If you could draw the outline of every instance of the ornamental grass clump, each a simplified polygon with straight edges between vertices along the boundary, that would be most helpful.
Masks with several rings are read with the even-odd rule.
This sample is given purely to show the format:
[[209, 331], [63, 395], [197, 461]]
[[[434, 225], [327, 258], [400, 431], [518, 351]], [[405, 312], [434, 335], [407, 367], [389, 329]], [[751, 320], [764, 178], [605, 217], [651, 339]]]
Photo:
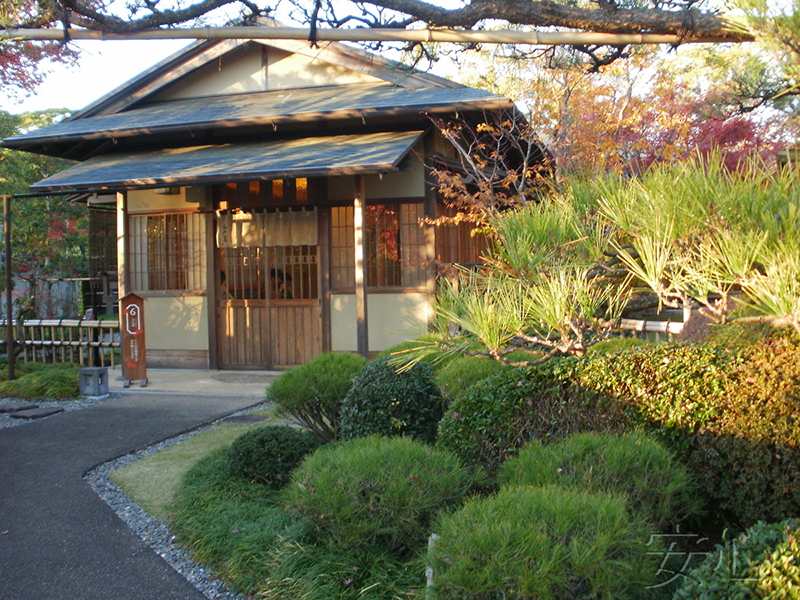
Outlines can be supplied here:
[[578, 599], [613, 600], [639, 599], [648, 597], [648, 588], [655, 580], [657, 563], [652, 552], [658, 548], [650, 542], [650, 530], [645, 521], [634, 517], [627, 511], [625, 496], [552, 487], [522, 486], [502, 489], [493, 497], [472, 499], [456, 512], [444, 515], [434, 527], [438, 537], [427, 558], [433, 570], [433, 586], [436, 600], [483, 600], [489, 598], [501, 598], [509, 600], [574, 600]]
[[407, 556], [424, 546], [430, 532], [429, 525], [439, 512], [458, 504], [470, 487], [471, 475], [454, 455], [406, 437], [396, 438], [370, 436], [323, 447], [307, 458], [293, 474], [291, 483], [284, 491], [285, 504], [310, 520], [332, 542], [345, 548], [362, 545], [379, 547], [395, 556]]
[[505, 485], [557, 486], [581, 490], [623, 494], [632, 513], [643, 516], [658, 530], [668, 523], [678, 521], [699, 511], [700, 502], [693, 493], [693, 486], [687, 470], [673, 458], [669, 450], [642, 432], [633, 432], [621, 435], [583, 433], [546, 446], [533, 440], [514, 457], [501, 466], [498, 480]]
[[80, 394], [79, 383], [79, 370], [77, 366], [70, 363], [56, 364], [26, 367], [21, 368], [21, 373], [16, 380], [4, 380], [0, 382], [0, 395], [28, 399], [47, 399], [60, 400], [78, 398]]
[[319, 446], [319, 442], [307, 432], [286, 426], [267, 426], [246, 432], [235, 440], [227, 451], [227, 466], [231, 476], [241, 478], [249, 481], [262, 483], [274, 489], [278, 489], [289, 482], [291, 471], [311, 452]]
[[443, 415], [443, 398], [434, 380], [432, 368], [423, 362], [404, 369], [392, 364], [391, 359], [384, 358], [368, 363], [356, 378], [341, 407], [341, 435], [344, 440], [376, 434], [387, 436], [408, 436], [430, 443], [435, 442], [437, 427]]
[[267, 399], [276, 403], [281, 415], [292, 418], [305, 427], [322, 443], [330, 442], [338, 437], [341, 403], [351, 388], [354, 379], [366, 363], [364, 358], [355, 354], [342, 352], [321, 354], [308, 362], [282, 374], [267, 388]]

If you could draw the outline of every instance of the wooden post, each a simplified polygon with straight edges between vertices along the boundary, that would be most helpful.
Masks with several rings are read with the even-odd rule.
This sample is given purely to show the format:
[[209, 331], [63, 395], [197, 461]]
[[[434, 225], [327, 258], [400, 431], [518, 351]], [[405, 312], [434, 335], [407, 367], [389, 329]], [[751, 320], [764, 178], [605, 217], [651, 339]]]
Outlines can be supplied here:
[[358, 354], [368, 358], [369, 349], [368, 338], [367, 284], [364, 261], [366, 240], [364, 222], [365, 188], [364, 176], [360, 174], [355, 176], [354, 221], [355, 270], [356, 311], [357, 315], [357, 324], [356, 329]]
[[212, 186], [208, 185], [205, 189], [204, 218], [206, 231], [205, 240], [206, 266], [206, 296], [208, 316], [208, 330], [209, 334], [208, 347], [208, 355], [209, 369], [215, 370], [219, 369], [220, 360], [218, 335], [219, 329], [219, 301], [218, 294], [221, 285], [220, 278], [220, 271], [217, 261], [218, 251], [216, 247], [216, 242], [214, 228], [215, 224]]
[[3, 198], [5, 246], [4, 250], [5, 268], [6, 304], [6, 317], [7, 329], [6, 334], [7, 340], [8, 380], [15, 380], [14, 341], [13, 314], [12, 299], [12, 288], [13, 280], [12, 276], [11, 249], [11, 197], [4, 194]]
[[117, 198], [117, 244], [118, 266], [118, 294], [120, 299], [130, 291], [128, 255], [129, 240], [127, 194], [126, 192], [118, 192], [116, 196]]

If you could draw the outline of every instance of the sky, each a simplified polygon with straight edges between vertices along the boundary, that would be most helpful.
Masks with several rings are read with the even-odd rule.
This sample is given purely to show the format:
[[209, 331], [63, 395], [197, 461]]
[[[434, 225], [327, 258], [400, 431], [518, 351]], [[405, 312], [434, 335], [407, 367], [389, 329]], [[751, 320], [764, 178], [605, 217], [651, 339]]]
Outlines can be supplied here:
[[52, 72], [34, 94], [18, 102], [0, 94], [0, 109], [13, 113], [29, 112], [54, 108], [80, 109], [106, 94], [141, 72], [191, 43], [191, 40], [140, 40], [136, 41], [81, 41], [74, 44], [82, 49], [80, 62], [75, 68], [57, 64], [52, 67]]

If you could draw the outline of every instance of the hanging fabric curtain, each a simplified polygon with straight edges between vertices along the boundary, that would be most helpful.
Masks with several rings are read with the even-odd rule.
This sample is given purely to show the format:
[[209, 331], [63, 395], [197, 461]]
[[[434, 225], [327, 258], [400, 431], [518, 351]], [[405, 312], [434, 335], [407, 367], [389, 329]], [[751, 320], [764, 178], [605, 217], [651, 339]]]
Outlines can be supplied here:
[[234, 241], [235, 247], [259, 247], [264, 245], [264, 231], [265, 213], [243, 212], [233, 215], [234, 225]]
[[232, 215], [227, 212], [217, 212], [217, 223], [216, 240], [218, 248], [233, 248], [233, 222]]

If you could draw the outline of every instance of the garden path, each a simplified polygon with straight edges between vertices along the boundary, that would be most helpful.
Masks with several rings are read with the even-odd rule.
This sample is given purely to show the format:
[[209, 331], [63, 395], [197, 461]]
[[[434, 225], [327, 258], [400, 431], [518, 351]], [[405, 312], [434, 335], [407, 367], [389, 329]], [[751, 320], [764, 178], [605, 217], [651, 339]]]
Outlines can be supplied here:
[[[148, 389], [126, 394], [105, 403], [0, 430], [0, 600], [191, 600], [205, 597], [139, 539], [91, 489], [81, 476], [95, 466], [213, 421], [225, 415], [264, 401], [265, 382], [273, 373], [255, 379], [244, 373], [237, 379], [249, 385], [237, 388], [235, 375], [228, 372], [198, 372], [206, 379], [223, 374], [221, 386], [202, 384], [189, 380], [189, 372], [164, 372], [160, 375], [153, 371]], [[182, 381], [183, 394], [169, 393], [167, 380]]]

